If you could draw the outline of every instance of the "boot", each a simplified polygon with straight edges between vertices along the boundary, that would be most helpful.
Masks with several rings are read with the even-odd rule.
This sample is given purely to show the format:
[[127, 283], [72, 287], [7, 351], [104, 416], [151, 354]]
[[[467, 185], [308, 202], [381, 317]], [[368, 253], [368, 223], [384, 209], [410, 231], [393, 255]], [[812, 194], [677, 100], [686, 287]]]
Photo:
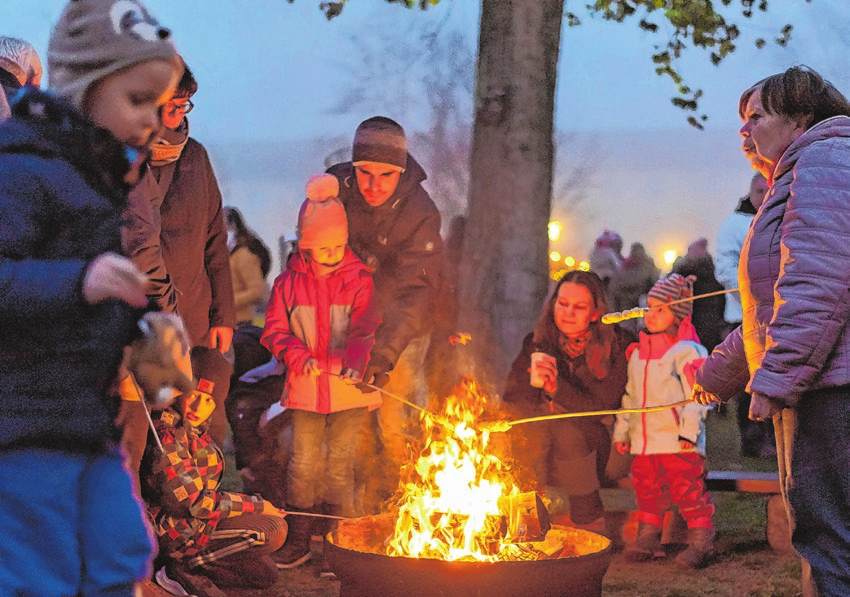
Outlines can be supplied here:
[[[326, 523], [323, 535], [323, 559], [320, 574], [320, 578], [336, 579], [336, 576], [330, 566], [327, 558], [328, 544], [328, 534], [334, 531], [338, 526], [338, 521], [335, 519], [324, 519]], [[323, 513], [332, 516], [342, 516], [342, 505], [324, 503], [323, 506]]]
[[624, 553], [625, 558], [629, 561], [634, 562], [644, 562], [656, 558], [662, 558], [667, 555], [661, 543], [662, 528], [647, 522], [640, 520], [638, 523], [638, 528], [635, 542], [627, 547]]
[[[308, 561], [311, 556], [311, 533], [314, 517], [301, 516], [293, 514], [292, 516], [287, 516], [288, 532], [286, 541], [280, 549], [272, 554], [272, 558], [279, 569], [289, 569], [297, 567]], [[287, 505], [285, 510], [292, 513], [307, 512], [313, 508], [305, 509]]]
[[694, 569], [704, 567], [713, 550], [715, 533], [714, 529], [709, 527], [692, 527], [688, 529], [688, 548], [676, 557], [675, 562], [679, 567], [687, 569]]

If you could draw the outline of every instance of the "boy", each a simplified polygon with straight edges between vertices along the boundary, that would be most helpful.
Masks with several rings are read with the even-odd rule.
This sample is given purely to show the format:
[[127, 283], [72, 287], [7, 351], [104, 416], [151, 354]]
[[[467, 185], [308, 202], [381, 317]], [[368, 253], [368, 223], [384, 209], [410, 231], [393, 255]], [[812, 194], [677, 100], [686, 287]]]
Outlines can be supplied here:
[[[712, 520], [714, 508], [705, 486], [705, 408], [693, 402], [673, 409], [644, 413], [618, 414], [613, 437], [616, 448], [622, 455], [630, 451], [634, 458], [631, 468], [638, 509], [638, 529], [636, 541], [624, 553], [631, 561], [644, 561], [665, 555], [661, 542], [663, 515], [675, 503], [688, 526], [688, 548], [676, 558], [677, 565], [686, 568], [703, 567], [713, 548], [714, 529]], [[648, 294], [648, 311], [644, 317], [648, 333], [641, 332], [639, 342], [629, 347], [627, 354], [629, 375], [622, 406], [626, 409], [674, 404], [689, 398], [696, 370], [708, 354], [700, 344], [690, 320], [692, 302], [666, 305], [671, 302], [693, 296], [693, 276], [683, 277], [676, 273], [657, 281]]]
[[[340, 515], [345, 507], [351, 514], [353, 498], [353, 463], [355, 442], [364, 424], [367, 408], [381, 406], [380, 394], [362, 392], [355, 384], [361, 381], [379, 322], [372, 299], [373, 286], [371, 273], [348, 246], [347, 214], [337, 196], [339, 187], [335, 176], [324, 174], [310, 178], [297, 223], [298, 252], [289, 259], [286, 270], [275, 281], [267, 311], [262, 342], [288, 370], [282, 404], [292, 411], [293, 444], [288, 473], [288, 511], [312, 511], [320, 502], [316, 485], [325, 480], [327, 514]], [[291, 568], [302, 564], [310, 558], [311, 519], [300, 516], [292, 518], [289, 539], [277, 558], [279, 568]], [[323, 440], [327, 445], [326, 456], [321, 455]]]
[[50, 37], [48, 56], [51, 93], [28, 87], [17, 95], [10, 118], [0, 128], [0, 414], [0, 594], [50, 597], [64, 595], [130, 596], [150, 571], [151, 540], [140, 503], [134, 497], [118, 446], [119, 435], [114, 420], [119, 402], [112, 391], [126, 345], [132, 340], [145, 299], [144, 278], [128, 259], [120, 256], [120, 214], [151, 140], [161, 125], [160, 112], [182, 71], [168, 30], [161, 27], [139, 2], [103, 0], [69, 1]]
[[156, 575], [157, 583], [174, 594], [193, 594], [199, 597], [224, 597], [217, 584], [229, 588], [267, 589], [277, 581], [277, 567], [268, 555], [281, 547], [285, 539], [287, 526], [282, 513], [269, 502], [258, 497], [223, 491], [219, 488], [224, 469], [224, 455], [207, 433], [208, 422], [217, 405], [226, 398], [227, 372], [217, 361], [223, 357], [217, 350], [204, 347], [194, 347], [191, 352], [193, 370], [198, 378], [197, 389], [177, 400], [176, 407], [154, 413], [154, 425], [159, 441], [152, 437], [148, 440], [141, 468], [142, 494], [148, 505], [165, 565]]

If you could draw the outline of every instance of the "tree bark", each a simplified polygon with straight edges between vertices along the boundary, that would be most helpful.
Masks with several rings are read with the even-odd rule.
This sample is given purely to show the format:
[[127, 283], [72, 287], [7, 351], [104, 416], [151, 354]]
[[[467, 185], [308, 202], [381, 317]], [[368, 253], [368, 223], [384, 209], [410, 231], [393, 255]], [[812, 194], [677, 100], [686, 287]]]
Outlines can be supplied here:
[[554, 102], [564, 0], [482, 0], [475, 97], [475, 110], [470, 168], [469, 214], [460, 269], [458, 330], [471, 332], [477, 376], [488, 390], [499, 392], [504, 376], [525, 335], [534, 328], [548, 289], [548, 222], [550, 216], [554, 150], [553, 138]]

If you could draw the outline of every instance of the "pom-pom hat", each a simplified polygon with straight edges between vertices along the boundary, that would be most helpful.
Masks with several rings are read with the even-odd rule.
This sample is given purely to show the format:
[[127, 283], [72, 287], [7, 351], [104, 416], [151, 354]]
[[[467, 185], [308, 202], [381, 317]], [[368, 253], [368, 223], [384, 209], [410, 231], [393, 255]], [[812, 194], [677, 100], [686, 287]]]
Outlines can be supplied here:
[[337, 196], [339, 191], [339, 183], [335, 176], [328, 174], [322, 174], [311, 177], [306, 186], [306, 199], [302, 205], [299, 214], [296, 232], [300, 248], [306, 249], [346, 245], [348, 241], [348, 223], [344, 208]]
[[[648, 298], [653, 298], [664, 303], [668, 303], [693, 296], [693, 284], [696, 278], [691, 275], [685, 278], [679, 274], [673, 273], [657, 281], [648, 292]], [[680, 323], [692, 314], [693, 303], [689, 301], [669, 306], [670, 309]]]
[[50, 37], [47, 58], [50, 88], [59, 96], [68, 99], [82, 110], [86, 92], [97, 82], [123, 69], [152, 60], [179, 61], [177, 52], [172, 42], [170, 31], [160, 25], [139, 0], [71, 0], [67, 4]]

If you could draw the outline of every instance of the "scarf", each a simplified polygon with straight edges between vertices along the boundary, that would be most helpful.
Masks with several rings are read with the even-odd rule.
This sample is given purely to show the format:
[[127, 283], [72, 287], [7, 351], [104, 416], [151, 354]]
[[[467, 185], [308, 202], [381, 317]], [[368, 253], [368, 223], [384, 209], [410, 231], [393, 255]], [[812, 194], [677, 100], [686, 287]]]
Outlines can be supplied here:
[[188, 118], [184, 118], [178, 129], [174, 130], [164, 127], [151, 147], [150, 165], [156, 167], [162, 166], [178, 160], [189, 138], [189, 127]]
[[583, 354], [584, 354], [587, 343], [590, 336], [590, 332], [589, 330], [575, 336], [567, 336], [561, 335], [559, 339], [559, 346], [561, 350], [571, 358], [575, 358]]

